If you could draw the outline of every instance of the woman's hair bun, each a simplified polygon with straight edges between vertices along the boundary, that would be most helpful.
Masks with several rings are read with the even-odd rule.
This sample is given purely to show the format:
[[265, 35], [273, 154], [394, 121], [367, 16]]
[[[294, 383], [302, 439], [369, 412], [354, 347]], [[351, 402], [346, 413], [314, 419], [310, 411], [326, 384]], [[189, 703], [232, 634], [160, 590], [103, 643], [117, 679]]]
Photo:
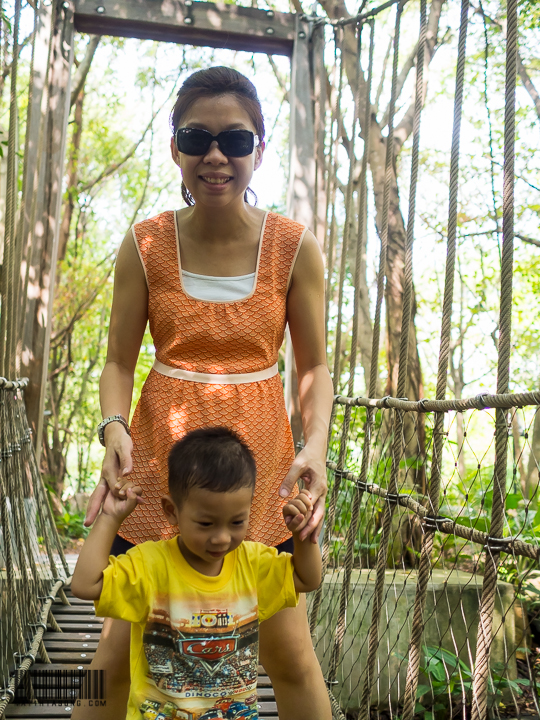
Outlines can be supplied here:
[[230, 94], [236, 96], [241, 102], [242, 106], [249, 115], [261, 143], [265, 134], [264, 121], [260, 103], [255, 86], [250, 80], [235, 69], [223, 66], [217, 66], [195, 72], [186, 79], [178, 92], [176, 101], [170, 116], [170, 123], [173, 136], [180, 125], [181, 121], [195, 101], [201, 98], [213, 97]]

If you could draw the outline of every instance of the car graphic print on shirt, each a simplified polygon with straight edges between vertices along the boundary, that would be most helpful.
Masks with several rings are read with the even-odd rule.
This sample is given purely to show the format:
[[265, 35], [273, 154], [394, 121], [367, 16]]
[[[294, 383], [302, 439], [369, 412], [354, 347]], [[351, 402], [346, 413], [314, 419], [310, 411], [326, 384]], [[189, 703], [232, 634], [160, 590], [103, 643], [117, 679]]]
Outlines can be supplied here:
[[203, 712], [203, 714], [190, 712], [177, 707], [174, 703], [169, 701], [163, 704], [157, 701], [147, 700], [142, 703], [139, 708], [142, 715], [142, 720], [258, 720], [257, 696], [253, 695], [239, 702], [230, 697], [218, 702], [210, 709]]
[[206, 667], [210, 674], [214, 674], [224, 660], [237, 651], [238, 640], [240, 639], [240, 634], [221, 637], [208, 637], [201, 641], [200, 637], [195, 638], [182, 639], [178, 641], [178, 648], [180, 653], [189, 658], [195, 658], [201, 661]]
[[[206, 712], [215, 713], [216, 718], [252, 719], [257, 717], [256, 702], [246, 703], [246, 698], [256, 698], [256, 688], [258, 657], [258, 606], [244, 607], [238, 615], [221, 608], [202, 609], [185, 615], [186, 607], [182, 608], [183, 619], [163, 608], [153, 610], [147, 621], [143, 638], [144, 651], [148, 665], [147, 688], [166, 696], [170, 703], [174, 697], [175, 711], [169, 717], [185, 720], [207, 720]], [[149, 707], [148, 702], [158, 699], [146, 693], [146, 699], [139, 698], [149, 718], [155, 713], [156, 720], [163, 712], [163, 707]]]

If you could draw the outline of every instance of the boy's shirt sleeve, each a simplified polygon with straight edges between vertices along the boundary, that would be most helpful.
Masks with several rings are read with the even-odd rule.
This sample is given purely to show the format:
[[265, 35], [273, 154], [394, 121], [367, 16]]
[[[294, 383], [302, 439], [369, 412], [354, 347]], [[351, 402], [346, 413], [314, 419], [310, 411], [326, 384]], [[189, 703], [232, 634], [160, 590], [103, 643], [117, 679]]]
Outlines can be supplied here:
[[289, 552], [279, 554], [276, 548], [259, 545], [258, 584], [258, 595], [259, 617], [260, 622], [268, 619], [277, 612], [287, 607], [297, 607], [299, 596], [294, 585], [294, 567], [292, 561], [292, 556]]
[[114, 618], [136, 623], [145, 621], [149, 612], [149, 590], [148, 575], [145, 565], [143, 554], [138, 547], [128, 549], [127, 554], [116, 557], [110, 556], [108, 565], [103, 574], [103, 586], [100, 598], [95, 601], [95, 607], [96, 615]]

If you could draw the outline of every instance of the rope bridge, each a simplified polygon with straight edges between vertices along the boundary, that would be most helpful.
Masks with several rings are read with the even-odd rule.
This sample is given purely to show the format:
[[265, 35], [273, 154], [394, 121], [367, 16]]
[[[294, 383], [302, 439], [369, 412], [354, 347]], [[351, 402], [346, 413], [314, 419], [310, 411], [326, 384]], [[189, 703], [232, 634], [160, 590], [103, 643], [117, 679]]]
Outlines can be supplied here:
[[[538, 463], [536, 437], [540, 440], [539, 392], [509, 394], [514, 214], [515, 85], [517, 70], [517, 3], [509, 0], [507, 7], [504, 182], [497, 392], [464, 399], [446, 400], [457, 241], [460, 141], [467, 35], [471, 10], [468, 0], [461, 0], [449, 184], [447, 250], [436, 398], [407, 400], [413, 304], [413, 251], [421, 144], [421, 123], [430, 54], [434, 48], [425, 0], [419, 4], [408, 217], [404, 237], [399, 344], [394, 395], [378, 398], [381, 314], [389, 284], [389, 241], [392, 207], [396, 204], [395, 121], [400, 85], [400, 39], [405, 0], [399, 0], [348, 19], [333, 21], [310, 15], [314, 47], [334, 49], [334, 65], [329, 80], [323, 55], [311, 58], [321, 130], [317, 149], [317, 218], [322, 218], [328, 271], [326, 308], [328, 344], [333, 346], [334, 405], [329, 438], [328, 474], [330, 489], [323, 547], [324, 583], [310, 598], [309, 611], [314, 645], [323, 668], [335, 719], [400, 718], [469, 716], [476, 720], [502, 714], [500, 702], [517, 707], [521, 696], [527, 692], [540, 715], [534, 671], [527, 646], [526, 612], [521, 602], [540, 555], [536, 526]], [[22, 399], [25, 381], [1, 380], [0, 389], [2, 616], [0, 718], [15, 692], [15, 667], [25, 674], [36, 658], [45, 663], [55, 659], [42, 640], [45, 630], [62, 631], [50, 608], [70, 602], [62, 589], [70, 579], [34, 454]], [[370, 151], [378, 130], [373, 120], [375, 35], [382, 11], [395, 13], [390, 53], [392, 70], [385, 142], [384, 191], [378, 205], [379, 264], [376, 279], [370, 367], [364, 370], [367, 397], [356, 397], [363, 261], [367, 241]], [[21, 289], [15, 268], [21, 267], [15, 219], [15, 170], [9, 165], [4, 277], [14, 281], [2, 284], [1, 349], [3, 373], [16, 377], [21, 320], [15, 287]], [[345, 87], [351, 50], [355, 49], [354, 114], [349, 118]], [[17, 91], [16, 64], [12, 69], [12, 96]], [[338, 203], [338, 189], [344, 193], [344, 209]], [[360, 137], [363, 148], [361, 160], [356, 159]], [[342, 161], [341, 144], [346, 148], [347, 162]], [[329, 84], [329, 112], [324, 112]]]
[[[512, 473], [508, 474], [508, 437], [520, 411], [525, 428], [534, 425], [540, 393], [509, 394], [514, 216], [515, 90], [517, 51], [517, 7], [509, 1], [507, 18], [503, 214], [497, 385], [496, 394], [446, 401], [456, 256], [461, 118], [470, 8], [468, 0], [461, 1], [449, 184], [447, 250], [436, 398], [408, 401], [406, 395], [413, 296], [412, 261], [425, 78], [428, 25], [426, 2], [421, 0], [419, 16], [408, 215], [403, 260], [402, 310], [396, 397], [377, 398], [381, 317], [387, 272], [390, 201], [395, 203], [394, 126], [399, 79], [399, 41], [404, 1], [396, 4], [383, 198], [378, 229], [380, 245], [370, 370], [366, 380], [367, 397], [354, 397], [360, 315], [361, 269], [367, 238], [367, 172], [373, 127], [373, 59], [376, 16], [370, 15], [357, 24], [356, 85], [353, 122], [348, 137], [349, 164], [341, 242], [338, 249], [335, 191], [338, 184], [338, 139], [344, 134], [343, 79], [348, 45], [343, 22], [333, 23], [335, 52], [334, 98], [328, 131], [325, 249], [328, 261], [327, 318], [330, 336], [332, 290], [337, 288], [333, 371], [335, 399], [329, 444], [330, 493], [323, 549], [325, 581], [311, 600], [310, 619], [315, 646], [325, 673], [335, 718], [343, 719], [346, 711], [363, 720], [372, 714], [409, 720], [426, 712], [427, 707], [451, 717], [469, 707], [473, 720], [499, 713], [499, 699], [516, 706], [525, 686], [530, 688], [538, 712], [535, 678], [525, 651], [526, 677], [518, 682], [513, 615], [517, 601], [513, 588], [498, 581], [504, 570], [528, 560], [529, 570], [539, 562], [540, 550], [533, 528], [533, 496], [524, 497], [517, 476], [523, 453], [514, 459]], [[484, 450], [471, 477], [459, 476], [464, 454], [473, 455], [465, 430], [455, 450], [448, 437], [462, 423], [490, 425], [491, 441]], [[344, 338], [347, 274], [354, 289], [352, 332]], [[344, 346], [349, 352], [347, 396], [338, 395]], [[364, 139], [362, 161], [356, 161], [354, 149], [358, 134]], [[537, 478], [537, 458], [531, 445], [528, 459]], [[341, 256], [338, 278], [332, 278], [334, 255]], [[359, 62], [367, 56], [367, 68], [362, 74]], [[350, 256], [355, 256], [355, 267], [347, 268]], [[468, 420], [462, 413], [473, 410]]]
[[36, 463], [22, 393], [27, 381], [10, 382], [0, 377], [0, 511], [1, 515], [0, 558], [2, 565], [0, 580], [1, 607], [0, 628], [1, 647], [0, 658], [0, 718], [4, 714], [8, 703], [14, 699], [16, 691], [15, 667], [22, 678], [39, 655], [44, 662], [50, 661], [42, 638], [47, 628], [59, 629], [51, 609], [56, 596], [68, 604], [63, 587], [70, 575], [55, 526], [46, 491]]

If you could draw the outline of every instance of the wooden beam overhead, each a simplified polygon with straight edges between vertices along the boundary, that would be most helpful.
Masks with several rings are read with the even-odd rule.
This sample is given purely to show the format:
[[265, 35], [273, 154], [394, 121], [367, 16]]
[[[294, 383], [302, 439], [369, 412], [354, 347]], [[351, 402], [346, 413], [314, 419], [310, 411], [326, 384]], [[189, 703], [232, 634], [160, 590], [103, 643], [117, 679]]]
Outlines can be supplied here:
[[195, 2], [174, 0], [75, 0], [75, 30], [84, 33], [155, 40], [159, 41], [291, 56], [295, 37], [295, 15], [221, 3]]

